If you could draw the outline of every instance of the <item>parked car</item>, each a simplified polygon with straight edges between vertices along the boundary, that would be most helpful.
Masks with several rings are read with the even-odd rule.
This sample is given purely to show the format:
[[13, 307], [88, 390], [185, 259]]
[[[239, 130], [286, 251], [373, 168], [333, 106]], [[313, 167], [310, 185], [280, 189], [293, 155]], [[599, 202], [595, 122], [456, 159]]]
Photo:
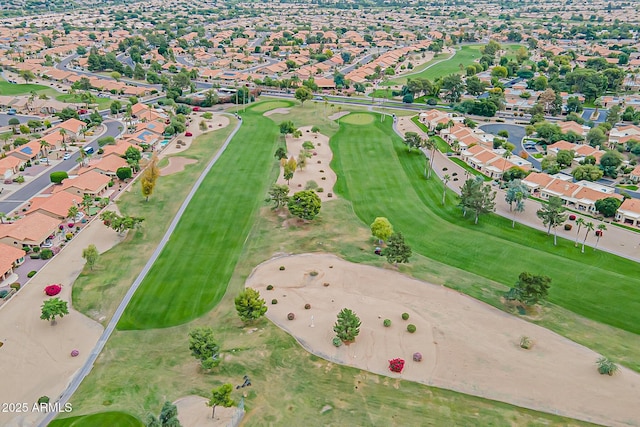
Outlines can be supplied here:
[[78, 114], [82, 115], [83, 114], [87, 114], [88, 112], [88, 110], [86, 109], [79, 109], [78, 112]]
[[93, 136], [94, 134], [94, 132], [92, 131], [88, 131], [84, 134], [87, 136]]
[[63, 160], [67, 160], [71, 158], [71, 153], [67, 153], [63, 156]]
[[200, 111], [200, 107], [198, 106], [194, 106], [192, 109], [192, 111], [196, 112], [199, 111]]
[[8, 110], [7, 114], [10, 115], [16, 115], [17, 111], [14, 109], [12, 108]]
[[185, 135], [186, 137], [190, 137], [194, 135], [190, 132], [186, 132]]
[[89, 155], [94, 153], [94, 148], [92, 147], [87, 147], [83, 149], [86, 154], [90, 154]]

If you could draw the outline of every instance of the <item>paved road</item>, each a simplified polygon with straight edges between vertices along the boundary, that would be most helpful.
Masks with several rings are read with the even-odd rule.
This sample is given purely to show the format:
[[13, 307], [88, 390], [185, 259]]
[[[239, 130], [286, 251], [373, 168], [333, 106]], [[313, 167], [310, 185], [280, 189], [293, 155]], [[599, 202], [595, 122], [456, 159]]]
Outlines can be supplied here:
[[42, 120], [42, 118], [40, 117], [35, 116], [19, 115], [11, 115], [4, 113], [0, 113], [0, 127], [8, 126], [8, 121], [12, 118], [16, 118], [22, 123], [20, 124], [25, 123], [29, 120]]
[[[51, 184], [49, 176], [51, 172], [62, 171], [69, 171], [77, 166], [77, 159], [81, 156], [77, 150], [68, 160], [64, 160], [56, 165], [52, 166], [39, 176], [10, 195], [4, 200], [0, 201], [0, 212], [9, 213], [17, 209], [27, 201], [38, 194], [44, 189]], [[117, 137], [120, 133], [119, 127], [123, 124], [114, 120], [103, 122], [107, 130], [100, 136], [110, 136]], [[96, 153], [98, 149], [97, 138], [86, 146], [93, 147]]]
[[[427, 109], [427, 106], [423, 104], [408, 104], [397, 101], [386, 100], [383, 105], [376, 100], [375, 107], [387, 108], [410, 111], [423, 111]], [[345, 105], [355, 105], [365, 107], [371, 107], [373, 101], [362, 98], [356, 98], [344, 96], [331, 95], [327, 97], [330, 103]], [[295, 99], [294, 93], [289, 93], [273, 91], [262, 91], [261, 96], [291, 99]]]
[[490, 124], [480, 125], [479, 128], [488, 133], [496, 135], [501, 130], [505, 130], [509, 133], [509, 137], [507, 139], [510, 143], [514, 144], [516, 148], [514, 153], [519, 155], [524, 152], [527, 152], [528, 156], [527, 160], [531, 162], [533, 167], [537, 169], [541, 169], [540, 161], [531, 155], [534, 151], [529, 152], [524, 147], [522, 143], [523, 138], [526, 136], [525, 127], [520, 125], [499, 123], [495, 124]]
[[[173, 219], [167, 231], [140, 273], [131, 286], [95, 346], [86, 362], [76, 374], [56, 403], [63, 407], [68, 401], [84, 379], [91, 371], [94, 364], [120, 319], [129, 302], [169, 240], [181, 217], [203, 181], [209, 172], [226, 149], [232, 139], [240, 128], [242, 121], [238, 121], [236, 127], [226, 140], [224, 144], [219, 151], [209, 163], [196, 182]], [[50, 411], [38, 425], [41, 427], [46, 427], [59, 413]]]

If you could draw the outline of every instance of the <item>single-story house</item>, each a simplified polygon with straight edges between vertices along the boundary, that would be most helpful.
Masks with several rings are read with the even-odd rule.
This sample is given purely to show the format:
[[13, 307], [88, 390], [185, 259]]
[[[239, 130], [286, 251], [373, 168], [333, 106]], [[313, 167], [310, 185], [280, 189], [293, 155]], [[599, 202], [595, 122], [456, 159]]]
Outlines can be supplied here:
[[26, 253], [24, 250], [0, 242], [0, 281], [3, 281], [7, 279], [13, 274], [14, 268], [20, 265], [24, 262]]
[[44, 214], [37, 212], [21, 218], [13, 223], [7, 224], [0, 224], [0, 243], [4, 243], [10, 246], [21, 248], [24, 246], [34, 247], [42, 245], [49, 237], [57, 232], [60, 221]]

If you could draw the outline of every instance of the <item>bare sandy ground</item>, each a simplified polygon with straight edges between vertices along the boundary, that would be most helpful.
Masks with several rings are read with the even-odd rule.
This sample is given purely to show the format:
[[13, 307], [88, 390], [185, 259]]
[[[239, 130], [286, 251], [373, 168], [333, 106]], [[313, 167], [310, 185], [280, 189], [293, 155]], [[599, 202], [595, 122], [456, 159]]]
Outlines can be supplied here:
[[[328, 201], [336, 198], [333, 189], [337, 178], [335, 172], [330, 168], [330, 164], [332, 157], [332, 152], [329, 145], [329, 138], [325, 135], [318, 133], [312, 133], [310, 130], [313, 126], [307, 126], [299, 128], [302, 133], [301, 138], [294, 138], [289, 135], [286, 140], [289, 157], [293, 156], [297, 159], [299, 154], [303, 151], [302, 145], [305, 141], [309, 141], [313, 143], [315, 147], [311, 152], [316, 154], [307, 159], [307, 164], [303, 170], [297, 169], [289, 184], [292, 193], [304, 190], [308, 181], [315, 181], [323, 191], [317, 193], [322, 201]], [[281, 167], [277, 183], [284, 185], [287, 183], [283, 176], [283, 168]], [[332, 197], [327, 196], [331, 193]]]
[[333, 120], [337, 120], [346, 115], [350, 114], [350, 112], [348, 111], [341, 111], [343, 112], [338, 112], [328, 116], [328, 119]]
[[[187, 137], [183, 135], [176, 138], [166, 146], [159, 156], [162, 157], [173, 154], [180, 153], [187, 150], [190, 146], [192, 141], [202, 134], [225, 128], [231, 123], [228, 117], [219, 113], [213, 113], [212, 119], [204, 119], [202, 116], [203, 112], [191, 117], [191, 122], [185, 131], [192, 132], [192, 137]], [[204, 133], [199, 126], [201, 121], [204, 121], [208, 127]], [[178, 140], [182, 141], [182, 146], [179, 148], [175, 145]]]
[[218, 426], [226, 426], [228, 425], [237, 409], [234, 407], [230, 408], [216, 407], [215, 412], [215, 418], [212, 420], [212, 408], [206, 405], [209, 399], [199, 396], [192, 395], [181, 398], [174, 402], [178, 410], [178, 419], [183, 427]]
[[184, 157], [171, 157], [167, 160], [170, 162], [160, 170], [160, 175], [164, 176], [183, 171], [186, 165], [197, 163], [196, 159], [192, 159]]
[[[60, 395], [76, 371], [81, 367], [103, 331], [103, 327], [75, 310], [71, 305], [71, 286], [84, 267], [85, 261], [81, 256], [82, 250], [90, 244], [95, 244], [101, 253], [118, 244], [122, 238], [114, 231], [106, 227], [99, 221], [94, 221], [77, 236], [14, 296], [0, 311], [0, 341], [5, 343], [0, 349], [0, 358], [3, 366], [0, 402], [26, 402], [30, 406], [45, 394], [53, 401]], [[56, 325], [51, 326], [50, 322], [40, 319], [42, 302], [49, 298], [43, 292], [44, 287], [53, 283], [62, 284], [62, 292], [57, 296], [69, 303], [69, 314], [58, 320]], [[21, 414], [0, 412], [0, 426], [30, 426], [38, 414]], [[71, 357], [70, 352], [76, 348], [81, 354], [77, 357]]]
[[268, 117], [275, 114], [286, 114], [290, 113], [290, 109], [288, 108], [275, 108], [277, 109], [270, 110], [264, 113], [263, 115], [266, 117]]
[[[307, 350], [328, 360], [392, 377], [396, 377], [509, 403], [519, 406], [607, 425], [622, 426], [640, 426], [638, 399], [640, 395], [640, 375], [623, 367], [614, 377], [599, 375], [595, 364], [598, 354], [550, 331], [503, 312], [453, 290], [412, 279], [393, 271], [350, 263], [328, 254], [305, 254], [272, 259], [258, 266], [246, 282], [246, 286], [258, 289], [269, 305], [268, 318], [295, 337]], [[354, 343], [337, 348], [332, 345], [333, 327], [338, 312], [345, 307], [354, 310], [362, 320], [361, 332]], [[388, 371], [388, 360], [397, 357], [405, 359], [405, 369], [400, 375]], [[520, 349], [519, 343], [521, 336], [528, 336], [535, 342], [531, 350]], [[423, 362], [412, 362], [413, 352], [421, 352]], [[407, 333], [406, 327], [410, 322], [418, 328], [414, 334]], [[386, 329], [382, 323], [385, 318], [391, 319], [392, 325]], [[403, 312], [411, 314], [408, 322], [400, 319]], [[295, 321], [286, 320], [289, 312], [296, 314]], [[277, 305], [269, 304], [273, 298], [279, 299]], [[312, 304], [310, 310], [303, 309], [306, 303]], [[265, 290], [270, 283], [275, 290]], [[278, 271], [281, 265], [286, 267], [286, 271]], [[310, 274], [313, 270], [318, 273], [314, 278]]]

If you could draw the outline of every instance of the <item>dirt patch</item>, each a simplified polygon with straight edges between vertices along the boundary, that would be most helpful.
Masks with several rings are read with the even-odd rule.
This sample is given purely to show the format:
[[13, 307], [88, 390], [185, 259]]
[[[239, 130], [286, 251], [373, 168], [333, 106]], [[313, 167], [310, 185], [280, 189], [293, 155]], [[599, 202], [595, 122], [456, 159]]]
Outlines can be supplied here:
[[[623, 367], [614, 377], [598, 375], [595, 362], [600, 355], [548, 330], [501, 311], [453, 290], [412, 279], [393, 271], [350, 263], [328, 254], [304, 254], [273, 259], [258, 266], [246, 282], [246, 286], [257, 289], [266, 300], [278, 299], [278, 305], [269, 305], [268, 318], [293, 336], [309, 351], [332, 362], [352, 366], [386, 376], [403, 379], [505, 402], [523, 407], [606, 425], [640, 426], [640, 413], [637, 409], [637, 398], [640, 387], [640, 375]], [[338, 312], [345, 307], [354, 310], [363, 322], [355, 343], [336, 347], [331, 343], [335, 334], [332, 329]], [[389, 371], [389, 359], [400, 358], [405, 360], [404, 370], [400, 375]], [[522, 336], [528, 336], [535, 344], [529, 351], [518, 346]], [[422, 362], [413, 362], [414, 352], [422, 353]], [[415, 334], [407, 331], [408, 323], [416, 326]], [[286, 319], [289, 312], [295, 313], [295, 321]], [[390, 327], [383, 326], [384, 319], [391, 319]], [[405, 312], [410, 315], [406, 322], [400, 315]], [[274, 290], [266, 291], [268, 284], [274, 285]], [[283, 271], [278, 270], [281, 265], [287, 268]], [[304, 308], [308, 302], [312, 309]]]
[[286, 114], [290, 113], [290, 108], [275, 108], [275, 109], [268, 111], [263, 114], [266, 117], [268, 117], [275, 114]]
[[[297, 139], [287, 135], [288, 158], [292, 156], [297, 159], [301, 152], [305, 150], [303, 144], [308, 141], [312, 143], [314, 147], [308, 150], [313, 155], [307, 161], [306, 165], [302, 170], [297, 169], [289, 183], [289, 187], [292, 193], [303, 190], [308, 186], [311, 188], [316, 187], [316, 192], [322, 201], [328, 201], [336, 198], [333, 189], [337, 178], [335, 172], [331, 169], [330, 164], [332, 157], [332, 153], [329, 143], [329, 139], [326, 135], [311, 132], [312, 125], [299, 128], [303, 135]], [[277, 184], [288, 184], [283, 175], [283, 169], [281, 166]]]
[[233, 408], [216, 407], [215, 412], [215, 418], [212, 420], [212, 408], [206, 405], [209, 399], [199, 396], [186, 396], [174, 402], [178, 410], [178, 419], [183, 427], [219, 426], [227, 426], [238, 408], [232, 407]]
[[[212, 132], [227, 127], [230, 123], [230, 119], [225, 115], [218, 113], [213, 113], [212, 119], [204, 119], [202, 116], [203, 112], [191, 117], [191, 122], [188, 126], [185, 133], [190, 131], [192, 135], [191, 137], [187, 137], [181, 134], [172, 140], [162, 151], [159, 157], [163, 157], [169, 155], [186, 151], [190, 146], [193, 140], [204, 133]], [[204, 131], [200, 129], [200, 124], [203, 120], [207, 126], [207, 127]], [[177, 146], [177, 141], [181, 141], [180, 146]]]
[[348, 111], [341, 111], [343, 112], [338, 112], [333, 114], [327, 117], [331, 120], [337, 120], [344, 116], [345, 116], [351, 113]]
[[183, 171], [186, 165], [197, 163], [197, 161], [193, 159], [182, 157], [172, 157], [168, 158], [169, 164], [160, 170], [160, 175], [164, 176]]

